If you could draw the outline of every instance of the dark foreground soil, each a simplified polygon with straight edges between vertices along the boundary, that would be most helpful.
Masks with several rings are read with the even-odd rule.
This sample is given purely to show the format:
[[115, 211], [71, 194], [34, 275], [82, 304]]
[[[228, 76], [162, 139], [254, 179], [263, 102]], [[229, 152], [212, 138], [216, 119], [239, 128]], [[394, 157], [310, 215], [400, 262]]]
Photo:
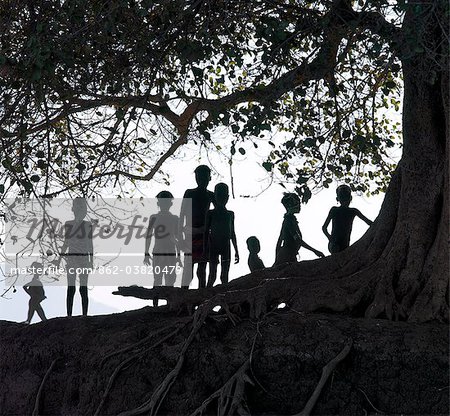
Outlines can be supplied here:
[[[449, 415], [448, 326], [439, 323], [417, 324], [351, 318], [337, 315], [303, 314], [292, 311], [276, 310], [257, 322], [243, 319], [235, 325], [224, 315], [216, 315], [207, 319], [187, 350], [181, 369], [162, 402], [157, 414], [188, 415], [195, 411], [208, 397], [223, 386], [250, 357], [252, 362], [241, 379], [243, 385], [242, 404], [253, 415], [288, 415], [300, 412], [316, 387], [324, 366], [339, 353], [350, 339], [354, 342], [348, 355], [337, 367], [327, 382], [312, 413], [324, 415], [406, 414]], [[190, 318], [153, 312], [151, 308], [107, 316], [60, 318], [29, 326], [0, 321], [1, 352], [0, 357], [0, 407], [2, 415], [32, 415], [34, 407], [39, 415], [94, 415], [110, 380], [112, 385], [98, 413], [111, 415], [135, 408], [146, 402], [171, 370], [175, 368], [184, 344], [192, 328]], [[217, 414], [217, 401], [213, 400], [203, 414]], [[129, 362], [120, 369], [114, 379], [109, 379], [117, 367], [128, 358]], [[140, 344], [128, 351], [119, 351], [141, 340]], [[179, 330], [175, 335], [171, 335], [177, 322]], [[110, 353], [116, 354], [102, 361]], [[36, 405], [40, 385], [41, 393]]]

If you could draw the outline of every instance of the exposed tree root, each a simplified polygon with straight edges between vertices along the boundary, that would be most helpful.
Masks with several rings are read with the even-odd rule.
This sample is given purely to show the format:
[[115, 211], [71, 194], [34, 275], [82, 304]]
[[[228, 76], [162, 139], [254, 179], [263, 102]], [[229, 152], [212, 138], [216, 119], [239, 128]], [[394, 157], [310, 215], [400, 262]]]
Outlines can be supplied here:
[[176, 327], [180, 328], [187, 322], [192, 318], [187, 317], [185, 318], [180, 318], [177, 324], [164, 327], [152, 332], [147, 336], [141, 340], [133, 344], [119, 350], [113, 352], [103, 357], [100, 363], [102, 365], [110, 358], [117, 355], [122, 354], [131, 350], [138, 348], [143, 345], [144, 345], [153, 338], [169, 329]]
[[40, 400], [44, 385], [48, 377], [51, 372], [57, 361], [57, 359], [54, 359], [51, 364], [44, 376], [39, 387], [35, 401], [35, 405], [32, 414], [32, 416], [38, 416], [39, 414], [39, 410]]
[[385, 413], [375, 407], [367, 395], [362, 389], [358, 388], [358, 390], [362, 393], [369, 404], [377, 413], [382, 415], [385, 414]]
[[[176, 329], [147, 348], [140, 352], [135, 354], [121, 362], [114, 370], [108, 381], [107, 386], [102, 396], [100, 403], [97, 408], [93, 416], [98, 416], [104, 404], [116, 378], [120, 371], [126, 366], [136, 359], [140, 357], [152, 349], [155, 348], [175, 335], [180, 331], [181, 327], [180, 325]], [[151, 335], [154, 336], [161, 331], [156, 331]], [[133, 348], [136, 344], [134, 346], [130, 346], [128, 349]], [[149, 340], [147, 336], [145, 340]], [[122, 352], [127, 349], [122, 349]], [[141, 342], [137, 344], [142, 344]]]
[[344, 347], [340, 353], [327, 364], [323, 368], [321, 377], [312, 395], [308, 401], [306, 405], [302, 411], [294, 416], [309, 416], [316, 403], [326, 382], [338, 364], [340, 362], [349, 354], [353, 342], [350, 338], [350, 340]]
[[187, 351], [192, 342], [209, 314], [217, 304], [210, 300], [200, 305], [196, 311], [193, 318], [193, 327], [181, 350], [177, 363], [173, 370], [169, 373], [155, 390], [150, 399], [137, 408], [120, 413], [120, 416], [132, 416], [140, 414], [147, 413], [151, 416], [156, 415], [164, 399], [180, 372], [184, 362]]
[[202, 416], [207, 409], [210, 403], [217, 399], [218, 412], [216, 413], [220, 416], [233, 415], [249, 415], [248, 409], [246, 408], [244, 396], [245, 383], [253, 384], [247, 374], [250, 366], [250, 359], [247, 359], [232, 377], [230, 377], [224, 385], [208, 397], [190, 416]]

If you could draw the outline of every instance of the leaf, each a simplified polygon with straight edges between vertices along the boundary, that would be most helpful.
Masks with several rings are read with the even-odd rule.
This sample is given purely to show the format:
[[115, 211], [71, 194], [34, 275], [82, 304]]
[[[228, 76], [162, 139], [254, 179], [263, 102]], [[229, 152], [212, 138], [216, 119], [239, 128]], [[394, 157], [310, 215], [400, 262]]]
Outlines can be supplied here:
[[267, 170], [265, 171], [271, 172], [273, 168], [273, 164], [270, 162], [265, 162], [261, 165]]
[[4, 184], [0, 184], [0, 193], [4, 193], [5, 189], [5, 188]]
[[145, 138], [141, 137], [137, 138], [138, 141], [142, 143], [146, 143], [147, 141]]
[[40, 176], [38, 175], [32, 175], [30, 178], [31, 181], [37, 183], [35, 182], [39, 182], [40, 178]]
[[245, 149], [241, 147], [238, 149], [238, 150], [240, 154], [245, 155], [246, 153]]
[[45, 155], [44, 151], [41, 150], [36, 153], [36, 157], [40, 158], [44, 158], [45, 156]]

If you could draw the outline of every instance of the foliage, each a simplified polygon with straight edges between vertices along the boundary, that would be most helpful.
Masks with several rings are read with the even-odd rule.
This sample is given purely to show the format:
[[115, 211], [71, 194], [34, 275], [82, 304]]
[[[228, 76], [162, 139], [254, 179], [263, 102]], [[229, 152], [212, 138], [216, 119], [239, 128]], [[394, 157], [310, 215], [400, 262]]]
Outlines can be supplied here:
[[[403, 0], [394, 4], [387, 0], [353, 2], [341, 0], [329, 1], [258, 0], [253, 2], [215, 0], [109, 0], [5, 0], [0, 6], [0, 85], [1, 193], [16, 192], [52, 195], [68, 190], [91, 194], [107, 183], [121, 185], [127, 181], [148, 180], [159, 176], [164, 162], [186, 143], [194, 142], [212, 150], [221, 148], [230, 159], [237, 152], [244, 156], [253, 146], [268, 145], [271, 149], [260, 165], [283, 182], [293, 183], [306, 202], [313, 187], [328, 186], [334, 179], [351, 183], [356, 190], [376, 192], [384, 189], [394, 165], [390, 155], [401, 137], [400, 127], [392, 113], [400, 108], [401, 67], [397, 58], [403, 41], [399, 30], [405, 6]], [[215, 135], [218, 125], [229, 129], [225, 143]]]

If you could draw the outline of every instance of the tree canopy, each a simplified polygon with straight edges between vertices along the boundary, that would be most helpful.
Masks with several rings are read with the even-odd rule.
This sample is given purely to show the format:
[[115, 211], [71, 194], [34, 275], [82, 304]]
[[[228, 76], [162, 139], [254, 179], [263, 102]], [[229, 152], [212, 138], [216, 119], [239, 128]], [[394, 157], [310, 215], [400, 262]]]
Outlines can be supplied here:
[[[180, 147], [190, 142], [223, 152], [230, 160], [236, 152], [244, 154], [266, 142], [272, 148], [260, 163], [269, 174], [276, 174], [295, 185], [298, 193], [307, 201], [313, 187], [329, 186], [333, 179], [350, 182], [356, 190], [375, 193], [385, 189], [395, 164], [390, 152], [401, 140], [401, 126], [392, 113], [399, 110], [402, 85], [400, 54], [422, 53], [426, 47], [400, 29], [406, 6], [406, 1], [371, 0], [354, 2], [346, 0], [322, 1], [258, 0], [253, 2], [210, 0], [175, 1], [119, 0], [51, 0], [47, 1], [7, 0], [0, 5], [0, 77], [1, 191], [5, 196], [10, 191], [41, 195], [56, 195], [67, 190], [90, 194], [103, 185], [157, 178], [167, 159], [175, 155]], [[227, 128], [227, 140], [221, 139], [215, 133], [220, 126]]]

